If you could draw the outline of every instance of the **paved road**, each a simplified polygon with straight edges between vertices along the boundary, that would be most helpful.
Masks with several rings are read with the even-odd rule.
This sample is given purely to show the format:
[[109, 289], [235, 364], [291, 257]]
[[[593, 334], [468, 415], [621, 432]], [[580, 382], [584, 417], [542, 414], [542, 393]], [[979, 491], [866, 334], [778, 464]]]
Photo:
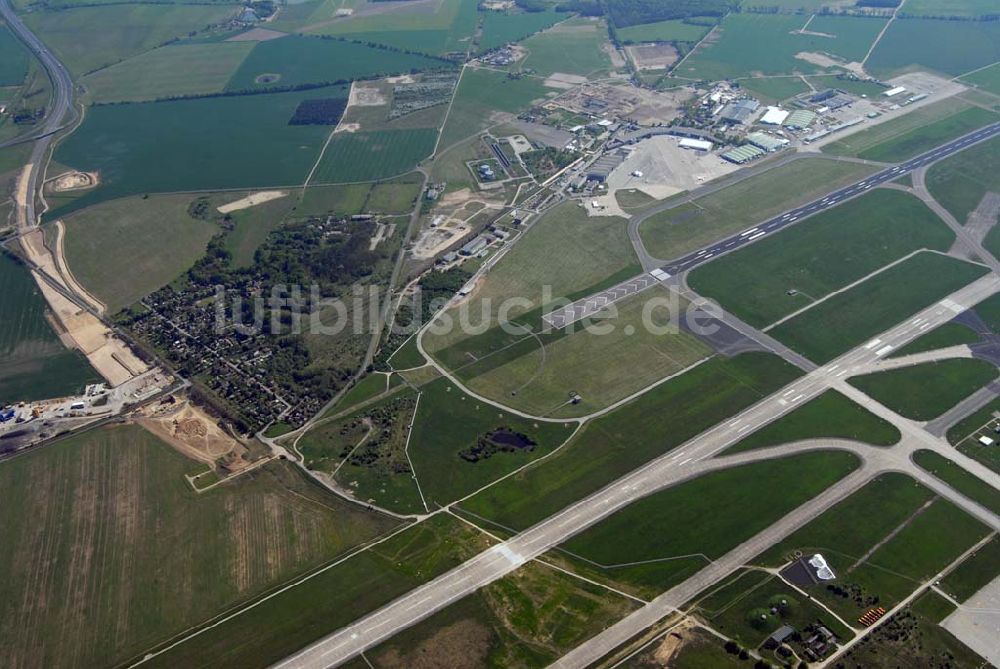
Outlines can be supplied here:
[[[298, 668], [318, 669], [340, 664], [485, 585], [498, 579], [639, 498], [728, 463], [709, 460], [751, 432], [776, 419], [822, 393], [856, 368], [872, 364], [893, 350], [913, 340], [923, 332], [919, 327], [925, 323], [944, 324], [960, 311], [1000, 291], [1000, 277], [990, 275], [979, 280], [926, 309], [909, 320], [824, 366], [809, 373], [733, 418], [715, 427], [527, 530], [471, 559], [464, 564], [346, 627], [320, 640], [277, 665], [283, 669]], [[964, 500], [963, 505], [980, 517], [983, 509]]]
[[[676, 259], [629, 281], [636, 282], [643, 276], [663, 281], [685, 274], [695, 268], [721, 256], [753, 243], [811, 216], [841, 204], [847, 200], [860, 196], [875, 187], [894, 180], [905, 174], [917, 172], [931, 164], [965, 149], [972, 145], [1000, 135], [1000, 123], [995, 123], [956, 139], [902, 163], [882, 170], [853, 184], [834, 191], [822, 197], [721, 240], [709, 246]], [[638, 292], [633, 291], [616, 295], [603, 291], [597, 295], [584, 298], [545, 318], [554, 327], [563, 327], [593, 314], [610, 304]], [[959, 237], [968, 244], [974, 243], [957, 223]], [[1000, 261], [987, 261], [995, 271], [1000, 271]], [[937, 205], [932, 198], [927, 204]]]

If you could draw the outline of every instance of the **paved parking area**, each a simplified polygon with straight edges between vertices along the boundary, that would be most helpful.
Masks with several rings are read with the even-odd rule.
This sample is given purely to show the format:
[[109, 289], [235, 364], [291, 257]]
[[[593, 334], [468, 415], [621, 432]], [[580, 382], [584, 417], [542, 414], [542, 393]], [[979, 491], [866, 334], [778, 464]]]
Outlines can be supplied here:
[[942, 626], [977, 653], [995, 666], [1000, 666], [1000, 644], [996, 643], [1000, 635], [1000, 578], [999, 576], [965, 602], [942, 622]]

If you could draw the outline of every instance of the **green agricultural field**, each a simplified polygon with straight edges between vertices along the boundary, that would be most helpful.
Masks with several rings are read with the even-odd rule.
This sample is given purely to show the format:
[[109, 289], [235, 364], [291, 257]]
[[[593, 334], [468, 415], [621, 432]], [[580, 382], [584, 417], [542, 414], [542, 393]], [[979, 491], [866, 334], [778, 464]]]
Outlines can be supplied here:
[[899, 117], [851, 134], [843, 139], [839, 139], [824, 146], [822, 152], [833, 155], [843, 155], [857, 157], [864, 153], [873, 152], [877, 154], [885, 146], [892, 147], [897, 142], [907, 142], [909, 138], [934, 137], [934, 131], [925, 129], [941, 128], [946, 130], [956, 124], [955, 118], [966, 118], [962, 115], [976, 109], [985, 114], [985, 110], [974, 107], [963, 100], [952, 97], [910, 111]]
[[291, 126], [287, 124], [301, 101], [346, 96], [345, 88], [335, 87], [302, 92], [91, 107], [79, 129], [59, 144], [54, 157], [59, 163], [86, 171], [99, 171], [103, 184], [66, 207], [50, 212], [53, 218], [88, 205], [130, 195], [155, 192], [294, 185], [303, 182], [314, 163], [331, 128], [319, 125]]
[[798, 370], [770, 354], [748, 353], [732, 358], [714, 358], [688, 372], [666, 382], [610, 413], [588, 423], [582, 432], [558, 453], [544, 461], [484, 491], [463, 504], [463, 508], [504, 526], [518, 528], [528, 527], [651, 460], [667, 452], [785, 385], [798, 375]]
[[145, 101], [168, 97], [202, 95], [221, 92], [238, 68], [254, 47], [253, 42], [214, 42], [197, 44], [177, 44], [151, 50], [86, 76], [82, 80], [95, 102]]
[[362, 213], [372, 185], [364, 182], [363, 184], [351, 184], [320, 186], [310, 184], [305, 190], [300, 201], [295, 208], [295, 213], [300, 216], [337, 215], [349, 215]]
[[964, 83], [973, 85], [990, 92], [996, 95], [1000, 95], [1000, 62], [966, 75], [961, 78]]
[[155, 48], [167, 42], [223, 21], [238, 11], [234, 5], [138, 4], [91, 6], [53, 11], [35, 11], [24, 15], [25, 22], [60, 58], [74, 75], [86, 74]]
[[766, 102], [778, 102], [812, 90], [800, 76], [780, 76], [778, 77], [765, 77], [740, 79], [739, 83], [741, 87]]
[[850, 383], [884, 405], [903, 416], [915, 420], [926, 421], [937, 417], [996, 378], [997, 370], [993, 364], [982, 360], [960, 358], [920, 364], [851, 378]]
[[985, 268], [931, 252], [923, 252], [844, 292], [836, 295], [775, 327], [770, 334], [819, 364], [832, 359], [973, 281], [986, 272]]
[[232, 91], [263, 89], [274, 86], [298, 86], [306, 84], [327, 83], [405, 73], [413, 71], [449, 68], [452, 64], [420, 55], [404, 53], [341, 40], [298, 35], [258, 43], [229, 81], [226, 88]]
[[563, 544], [562, 549], [585, 560], [607, 578], [628, 587], [640, 596], [655, 596], [703, 568], [708, 560], [716, 559], [818, 494], [857, 468], [860, 460], [852, 454], [841, 452], [810, 453], [713, 472], [640, 499]]
[[402, 666], [453, 667], [458, 665], [472, 667], [515, 667], [546, 666], [636, 608], [638, 603], [543, 564], [530, 563], [500, 580], [490, 584], [398, 634], [365, 654], [372, 667], [390, 669]]
[[550, 27], [557, 22], [564, 19], [566, 16], [550, 10], [539, 12], [507, 12], [487, 11], [483, 13], [482, 33], [478, 43], [479, 51], [487, 51], [504, 45], [508, 43], [517, 42], [535, 33]]
[[483, 534], [447, 514], [439, 514], [396, 535], [386, 541], [358, 554], [178, 645], [148, 661], [150, 669], [185, 667], [241, 668], [275, 663], [321, 637], [340, 628], [458, 565], [489, 545]]
[[366, 181], [396, 176], [410, 171], [421, 161], [433, 152], [438, 133], [436, 129], [415, 129], [371, 132], [339, 133], [330, 141], [311, 181], [318, 184]]
[[[0, 515], [0, 529], [6, 539], [0, 549], [0, 562], [6, 575], [0, 587], [0, 628], [8, 661], [20, 664], [31, 660], [55, 667], [122, 663], [165, 640], [393, 528], [399, 522], [348, 504], [315, 485], [290, 465], [276, 461], [237, 481], [199, 496], [190, 487], [183, 476], [205, 467], [185, 458], [137, 425], [98, 429], [51, 445], [5, 464], [0, 471], [0, 484], [10, 495]], [[44, 601], [61, 601], [58, 607], [40, 606]]]
[[[927, 206], [915, 197], [898, 191], [876, 190], [810, 218], [765, 239], [699, 267], [689, 276], [689, 285], [700, 295], [717, 300], [728, 310], [752, 325], [762, 327], [812, 303], [915, 251], [925, 248], [946, 251], [954, 241], [954, 235]], [[838, 259], [831, 263], [831, 254]]]
[[86, 384], [97, 382], [99, 378], [83, 356], [78, 351], [65, 349], [45, 317], [46, 303], [34, 280], [24, 267], [5, 254], [0, 254], [0, 294], [4, 295], [0, 303], [0, 406], [18, 400], [35, 400], [81, 393]]
[[992, 540], [971, 555], [943, 579], [941, 586], [946, 592], [959, 602], [963, 603], [999, 575], [997, 570], [1000, 563], [1000, 536], [995, 536]]
[[922, 468], [932, 474], [963, 495], [974, 501], [995, 514], [1000, 514], [1000, 491], [936, 452], [928, 450], [920, 450], [915, 453], [913, 457], [914, 462]]
[[188, 269], [203, 255], [210, 239], [220, 230], [213, 222], [192, 218], [188, 212], [192, 195], [167, 195], [142, 199], [133, 197], [105, 203], [79, 211], [65, 218], [65, 254], [68, 266], [76, 279], [107, 306], [108, 313], [112, 314], [170, 283]]
[[867, 166], [818, 158], [802, 158], [754, 175], [721, 190], [657, 214], [643, 221], [640, 227], [642, 239], [650, 253], [657, 257], [665, 259], [675, 258], [708, 245], [728, 235], [741, 231], [784, 211], [810, 201], [834, 189], [860, 180], [875, 170]]
[[[520, 417], [469, 397], [447, 379], [440, 379], [422, 387], [417, 411], [409, 441], [408, 452], [426, 501], [431, 508], [445, 505], [550, 452], [564, 442], [573, 432], [576, 424], [536, 422]], [[499, 430], [525, 436], [535, 445], [516, 446], [506, 452], [487, 445], [480, 454], [473, 450], [487, 442]]]
[[973, 344], [978, 342], [982, 339], [975, 331], [964, 325], [954, 322], [949, 322], [930, 331], [902, 347], [891, 353], [888, 357], [893, 358], [965, 344]]
[[[924, 19], [907, 19], [893, 22], [877, 46], [866, 64], [868, 71], [877, 76], [885, 78], [917, 66], [952, 76], [958, 76], [996, 62], [1000, 60], [1000, 22], [953, 21]], [[934, 48], [927, 49], [926, 44], [933, 44]]]
[[440, 145], [443, 149], [474, 135], [492, 123], [497, 111], [515, 115], [526, 110], [536, 101], [544, 100], [552, 90], [545, 87], [540, 79], [532, 77], [516, 77], [500, 72], [490, 70], [466, 68], [463, 73], [443, 130]]
[[[457, 367], [456, 373], [476, 392], [534, 415], [574, 416], [587, 414], [610, 405], [710, 355], [711, 349], [694, 336], [682, 330], [675, 319], [687, 308], [688, 302], [665, 290], [657, 289], [620, 303], [594, 317], [595, 325], [564, 336], [562, 331], [525, 338], [520, 344], [489, 355], [476, 362]], [[569, 404], [570, 392], [582, 397], [578, 404]], [[658, 302], [663, 304], [646, 314], [646, 310]]]
[[0, 24], [0, 86], [17, 86], [23, 82], [28, 70], [29, 57], [21, 44], [5, 25]]
[[348, 409], [371, 399], [385, 392], [388, 388], [388, 376], [382, 373], [374, 372], [365, 377], [349, 390], [340, 401], [338, 405], [338, 409], [343, 408]]
[[963, 224], [968, 217], [978, 206], [987, 193], [1000, 191], [1000, 138], [993, 138], [981, 144], [976, 145], [931, 166], [927, 173], [926, 183], [931, 194]]
[[608, 43], [606, 24], [589, 19], [571, 19], [523, 41], [522, 45], [527, 49], [528, 55], [515, 66], [523, 70], [529, 69], [539, 76], [547, 76], [554, 73], [562, 73], [583, 76], [605, 76], [611, 69], [611, 60], [603, 46]]
[[413, 210], [417, 200], [421, 193], [423, 185], [423, 178], [418, 172], [395, 179], [373, 184], [372, 188], [369, 193], [365, 208], [369, 212], [385, 214], [404, 214], [409, 213]]
[[996, 5], [990, 0], [907, 0], [905, 7], [905, 13], [912, 16], [953, 17], [963, 17], [972, 18], [996, 15]]
[[810, 23], [808, 30], [817, 34], [792, 34], [806, 23], [807, 17], [793, 15], [734, 13], [727, 16], [721, 24], [717, 38], [714, 34], [711, 43], [701, 45], [676, 71], [680, 76], [709, 79], [738, 78], [747, 76], [822, 72], [830, 69], [811, 63], [797, 55], [804, 53], [827, 54], [845, 62], [861, 61], [885, 24], [885, 19], [838, 16], [816, 16]]
[[898, 443], [901, 437], [896, 427], [834, 390], [829, 390], [772, 423], [768, 424], [724, 451], [726, 455], [810, 439], [826, 438], [847, 439], [878, 446], [888, 446]]
[[408, 339], [391, 356], [388, 361], [389, 365], [394, 369], [401, 370], [409, 369], [423, 366], [428, 362], [419, 351], [417, 345], [415, 334]]
[[664, 42], [685, 42], [694, 43], [699, 41], [708, 33], [712, 26], [708, 22], [702, 23], [689, 23], [683, 20], [677, 19], [620, 28], [616, 31], [618, 39], [623, 43]]
[[379, 43], [401, 49], [431, 54], [439, 54], [452, 51], [465, 51], [471, 47], [479, 16], [476, 3], [459, 0], [443, 0], [437, 3], [398, 7], [390, 11], [358, 12], [349, 18], [334, 18], [334, 12], [343, 5], [337, 0], [324, 0], [305, 22], [300, 22], [298, 30], [311, 34], [325, 34], [345, 37], [354, 41]]

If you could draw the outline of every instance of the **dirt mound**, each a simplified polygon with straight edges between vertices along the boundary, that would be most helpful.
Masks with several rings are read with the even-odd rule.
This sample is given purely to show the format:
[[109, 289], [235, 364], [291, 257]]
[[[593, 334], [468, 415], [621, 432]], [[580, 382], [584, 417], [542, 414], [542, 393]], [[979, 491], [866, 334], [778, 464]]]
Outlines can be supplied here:
[[414, 648], [405, 655], [394, 649], [378, 657], [380, 665], [390, 668], [425, 669], [436, 669], [447, 666], [451, 669], [476, 669], [485, 665], [492, 641], [492, 632], [486, 627], [475, 620], [462, 620], [441, 630]]

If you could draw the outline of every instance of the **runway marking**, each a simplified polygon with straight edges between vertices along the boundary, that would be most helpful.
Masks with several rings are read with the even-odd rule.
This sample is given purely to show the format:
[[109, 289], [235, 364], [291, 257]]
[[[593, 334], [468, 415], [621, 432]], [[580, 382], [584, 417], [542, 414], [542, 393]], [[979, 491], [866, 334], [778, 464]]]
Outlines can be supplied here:
[[[500, 544], [494, 547], [493, 551], [508, 561], [511, 565], [516, 566], [522, 565], [527, 561], [524, 557], [514, 551], [506, 544]], [[608, 499], [604, 502], [607, 503]]]
[[874, 348], [879, 345], [883, 341], [877, 338], [867, 343], [864, 347], [866, 350], [870, 350]]
[[738, 434], [742, 434], [753, 427], [750, 425], [745, 425], [743, 426], [737, 430]]
[[788, 402], [786, 400], [779, 398], [777, 401], [780, 406], [787, 406]]
[[926, 323], [920, 326], [919, 326], [918, 330], [923, 331], [932, 325], [932, 323]]
[[942, 306], [956, 313], [960, 313], [966, 309], [963, 306], [957, 303], [950, 299], [946, 298], [940, 302]]
[[686, 452], [682, 451], [670, 458], [670, 460], [675, 460], [684, 455], [686, 454], [684, 453]]
[[678, 462], [678, 466], [682, 466], [687, 463], [690, 462], [692, 458], [689, 458], [685, 460], [679, 463]]
[[767, 232], [765, 231], [761, 231], [747, 238], [748, 241], [752, 241], [761, 237], [767, 234]]
[[800, 394], [790, 400], [788, 400], [792, 403], [794, 403], [800, 400], [804, 397], [804, 394]]
[[875, 352], [876, 356], [880, 357], [886, 354], [894, 348], [892, 345], [887, 345]]
[[835, 376], [839, 378], [843, 376], [849, 371], [845, 369], [837, 373]]

